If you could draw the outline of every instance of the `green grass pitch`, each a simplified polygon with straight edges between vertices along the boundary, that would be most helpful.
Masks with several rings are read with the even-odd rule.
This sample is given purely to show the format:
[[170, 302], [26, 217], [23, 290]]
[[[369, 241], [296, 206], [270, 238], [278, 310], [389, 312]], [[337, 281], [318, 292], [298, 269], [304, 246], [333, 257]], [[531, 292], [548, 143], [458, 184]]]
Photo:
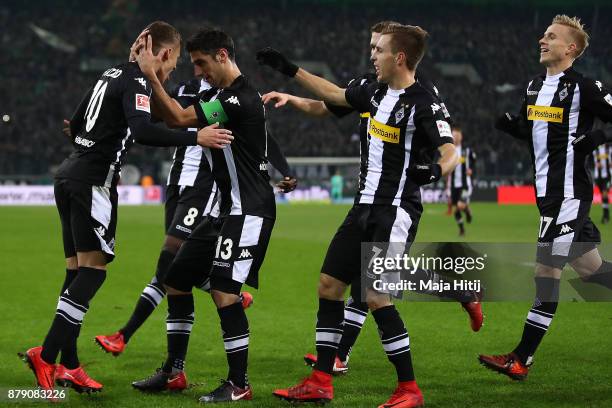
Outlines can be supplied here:
[[[480, 333], [471, 333], [465, 313], [457, 304], [432, 302], [397, 303], [410, 334], [416, 376], [428, 407], [612, 407], [612, 304], [600, 303], [562, 303], [526, 382], [520, 384], [482, 368], [475, 359], [478, 353], [509, 352], [518, 342], [529, 303], [493, 303], [485, 305], [486, 323]], [[190, 343], [186, 371], [194, 387], [181, 394], [144, 395], [131, 389], [130, 382], [148, 376], [163, 361], [165, 348], [165, 301], [135, 336], [122, 356], [115, 358], [102, 352], [92, 340], [95, 335], [113, 333], [126, 321], [142, 289], [153, 274], [163, 235], [162, 206], [120, 208], [116, 261], [110, 265], [107, 280], [92, 303], [84, 322], [79, 343], [80, 357], [90, 374], [106, 386], [102, 394], [83, 397], [71, 391], [67, 406], [126, 407], [196, 407], [198, 396], [216, 387], [219, 379], [226, 376], [226, 364], [217, 315], [207, 294], [196, 294], [196, 322]], [[289, 407], [287, 403], [272, 398], [272, 389], [293, 385], [310, 371], [302, 362], [303, 353], [314, 351], [314, 329], [317, 300], [316, 291], [319, 269], [328, 244], [349, 207], [312, 204], [279, 206], [276, 226], [261, 274], [260, 290], [254, 291], [255, 305], [248, 311], [251, 333], [249, 377], [254, 389], [254, 400], [236, 406], [267, 407]], [[64, 272], [64, 263], [56, 208], [4, 207], [0, 209], [0, 271], [2, 279], [2, 317], [0, 321], [0, 389], [33, 387], [33, 376], [15, 353], [41, 344], [52, 318]], [[352, 354], [349, 374], [336, 380], [334, 407], [374, 407], [385, 401], [395, 387], [395, 374], [381, 347], [374, 322], [370, 316]], [[501, 206], [477, 203], [473, 205], [474, 223], [467, 226], [469, 241], [535, 242], [539, 217], [534, 206]], [[452, 218], [444, 215], [446, 206], [428, 205], [422, 218], [418, 235], [420, 241], [457, 241], [457, 230]], [[611, 226], [600, 226], [604, 242], [612, 240]], [[601, 208], [593, 209], [593, 219], [599, 219]]]

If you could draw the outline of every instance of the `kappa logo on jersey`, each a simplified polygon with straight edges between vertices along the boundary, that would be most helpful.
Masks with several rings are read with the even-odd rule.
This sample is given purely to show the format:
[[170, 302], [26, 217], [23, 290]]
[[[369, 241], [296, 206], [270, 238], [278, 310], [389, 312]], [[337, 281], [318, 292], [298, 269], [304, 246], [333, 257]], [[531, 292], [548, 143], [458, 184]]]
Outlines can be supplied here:
[[435, 115], [437, 111], [441, 109], [441, 106], [436, 103], [435, 103], [431, 105], [432, 113]]
[[573, 231], [573, 229], [566, 224], [563, 224], [560, 231], [561, 234], [566, 234]]
[[252, 256], [248, 249], [242, 249], [241, 254], [240, 253], [239, 259], [248, 258], [252, 257]]
[[368, 133], [372, 136], [377, 138], [385, 142], [397, 144], [399, 143], [400, 135], [400, 128], [390, 126], [382, 123], [373, 118], [371, 118], [369, 122], [369, 126]]
[[238, 100], [237, 96], [230, 96], [225, 102], [233, 104], [240, 106], [239, 100]]
[[145, 79], [141, 77], [137, 78], [134, 78], [138, 83], [146, 89], [147, 85], [147, 83]]
[[542, 121], [558, 123], [563, 123], [563, 108], [543, 106], [532, 105], [528, 105], [527, 110], [527, 119], [533, 121]]
[[608, 95], [604, 96], [604, 100], [610, 105], [612, 106], [612, 96], [610, 94], [606, 94]]
[[136, 98], [135, 102], [136, 106], [135, 105], [136, 110], [144, 111], [150, 113], [150, 105], [149, 96], [141, 94], [136, 94], [135, 97]]
[[595, 85], [597, 86], [600, 91], [604, 90], [603, 89], [603, 85], [601, 81], [595, 81]]
[[95, 142], [91, 140], [77, 136], [74, 141], [76, 144], [89, 148], [95, 145]]
[[437, 120], [436, 123], [439, 133], [441, 137], [449, 137], [453, 138], [453, 137], [450, 125], [448, 122], [441, 120]]

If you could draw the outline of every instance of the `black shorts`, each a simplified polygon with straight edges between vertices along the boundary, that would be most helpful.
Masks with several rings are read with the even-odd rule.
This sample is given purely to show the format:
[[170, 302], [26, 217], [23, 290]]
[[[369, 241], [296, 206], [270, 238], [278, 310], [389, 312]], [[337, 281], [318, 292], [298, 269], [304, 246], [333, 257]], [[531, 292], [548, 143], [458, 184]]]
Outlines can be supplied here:
[[540, 224], [538, 240], [537, 262], [544, 265], [562, 269], [566, 263], [570, 262], [596, 247], [601, 241], [600, 232], [589, 217], [591, 202], [570, 198], [544, 198], [537, 197], [537, 204], [540, 214]]
[[192, 232], [205, 218], [206, 210], [210, 208], [211, 193], [210, 189], [203, 189], [197, 186], [192, 187], [188, 186], [168, 185], [166, 190], [165, 211], [165, 222], [166, 234], [177, 238], [184, 241]]
[[102, 251], [105, 255], [108, 264], [114, 259], [115, 234], [116, 230], [118, 197], [116, 186], [111, 187], [95, 186], [70, 179], [57, 179], [54, 185], [54, 195], [61, 222], [65, 257], [67, 258], [76, 256], [77, 252]]
[[460, 201], [464, 202], [464, 203], [468, 204], [470, 199], [471, 193], [471, 189], [463, 188], [452, 188], [451, 191], [451, 202], [454, 206], [455, 205]]
[[610, 179], [609, 177], [607, 178], [596, 178], [595, 181], [596, 186], [599, 188], [600, 192], [604, 193], [603, 192], [608, 190], [610, 185]]
[[258, 288], [258, 272], [263, 262], [270, 238], [274, 223], [274, 219], [248, 215], [231, 215], [220, 219], [207, 217], [193, 232], [181, 247], [171, 267], [165, 282], [168, 286], [183, 291], [189, 291], [194, 287], [203, 287], [210, 278], [210, 288], [238, 294], [243, 283], [253, 287]]
[[421, 214], [423, 209], [420, 203], [415, 203], [406, 209], [390, 205], [355, 204], [348, 213], [343, 223], [338, 229], [329, 246], [322, 267], [321, 272], [340, 280], [347, 284], [351, 284], [354, 279], [360, 279], [361, 273], [361, 251], [362, 243], [372, 242], [399, 243], [407, 244], [405, 248], [406, 253], [415, 238]]

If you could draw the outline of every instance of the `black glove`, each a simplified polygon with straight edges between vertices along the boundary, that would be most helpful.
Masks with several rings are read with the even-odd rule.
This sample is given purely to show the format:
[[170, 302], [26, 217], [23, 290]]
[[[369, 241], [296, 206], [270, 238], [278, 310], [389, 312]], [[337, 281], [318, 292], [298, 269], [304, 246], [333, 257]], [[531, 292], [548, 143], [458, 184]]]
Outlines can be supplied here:
[[519, 121], [520, 120], [519, 116], [507, 112], [498, 118], [495, 123], [495, 128], [504, 132], [508, 133], [512, 133], [518, 129]]
[[270, 47], [266, 47], [256, 52], [256, 58], [260, 65], [267, 65], [285, 75], [289, 77], [294, 77], [298, 71], [299, 67], [291, 62], [282, 54], [278, 51]]
[[440, 165], [436, 163], [421, 165], [416, 165], [408, 169], [407, 174], [408, 177], [417, 184], [421, 186], [424, 185], [437, 182], [441, 178], [442, 170]]
[[597, 129], [580, 135], [572, 134], [572, 136], [576, 136], [572, 143], [573, 148], [576, 152], [584, 154], [588, 154], [595, 150], [600, 145], [609, 142], [607, 135], [605, 131], [600, 129]]

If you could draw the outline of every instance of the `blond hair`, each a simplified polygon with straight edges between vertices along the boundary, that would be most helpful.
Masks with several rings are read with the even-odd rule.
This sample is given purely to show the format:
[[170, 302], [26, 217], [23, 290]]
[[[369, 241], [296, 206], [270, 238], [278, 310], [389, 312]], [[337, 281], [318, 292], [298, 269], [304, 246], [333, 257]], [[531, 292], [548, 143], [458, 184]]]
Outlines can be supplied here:
[[565, 15], [556, 15], [553, 19], [552, 24], [557, 24], [565, 26], [570, 28], [570, 34], [575, 42], [576, 50], [573, 56], [576, 59], [580, 57], [588, 46], [590, 38], [583, 25], [578, 17], [570, 17], [564, 14]]

